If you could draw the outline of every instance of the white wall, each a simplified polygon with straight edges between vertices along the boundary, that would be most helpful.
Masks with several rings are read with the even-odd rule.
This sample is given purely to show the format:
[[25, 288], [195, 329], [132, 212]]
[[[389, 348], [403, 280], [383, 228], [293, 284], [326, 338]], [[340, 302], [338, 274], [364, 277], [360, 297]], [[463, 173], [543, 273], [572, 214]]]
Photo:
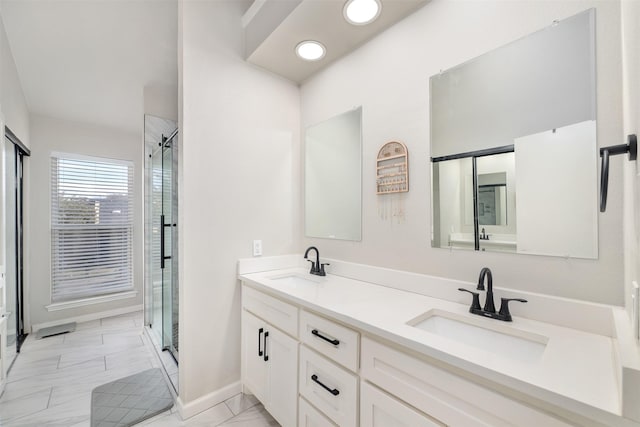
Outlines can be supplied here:
[[0, 113], [4, 114], [5, 123], [26, 146], [30, 146], [29, 129], [29, 114], [26, 102], [12, 53], [10, 48], [1, 14], [0, 15]]
[[[485, 252], [453, 251], [430, 248], [429, 236], [431, 219], [429, 149], [429, 101], [428, 80], [430, 76], [552, 24], [553, 20], [566, 18], [591, 7], [597, 7], [597, 96], [598, 144], [604, 146], [619, 143], [623, 139], [621, 121], [622, 113], [620, 27], [620, 3], [616, 1], [480, 1], [457, 1], [433, 0], [417, 12], [305, 82], [301, 87], [303, 128], [356, 105], [363, 105], [363, 240], [359, 244], [316, 239], [303, 239], [304, 246], [313, 244], [319, 247], [322, 256], [473, 281], [482, 267], [489, 266], [493, 271], [496, 285], [592, 301], [623, 305], [622, 229], [621, 222], [621, 158], [612, 158], [608, 211], [599, 217], [599, 260], [584, 260]], [[403, 141], [409, 148], [411, 189], [404, 201], [405, 223], [392, 224], [377, 217], [374, 173], [376, 154], [380, 146], [390, 140]]]
[[236, 259], [251, 256], [252, 239], [262, 239], [265, 256], [290, 253], [299, 248], [297, 237], [302, 228], [300, 210], [299, 90], [294, 84], [247, 64], [243, 59], [243, 35], [240, 20], [245, 2], [228, 0], [203, 2], [183, 1], [179, 3], [180, 143], [179, 191], [180, 310], [179, 395], [182, 404], [190, 411], [200, 397], [209, 406], [222, 396], [215, 392], [240, 380], [240, 290], [236, 275]]
[[[31, 128], [32, 155], [30, 159], [30, 173], [28, 177], [30, 184], [28, 200], [32, 210], [29, 220], [31, 235], [29, 253], [31, 274], [28, 288], [31, 320], [32, 325], [55, 321], [125, 307], [142, 304], [143, 294], [143, 270], [142, 259], [143, 226], [142, 211], [143, 147], [141, 135], [127, 133], [114, 129], [75, 122], [71, 122], [35, 115], [30, 118]], [[134, 286], [138, 293], [136, 297], [117, 301], [58, 311], [48, 312], [45, 306], [51, 303], [50, 256], [51, 233], [50, 228], [50, 181], [51, 175], [50, 156], [53, 151], [134, 161], [134, 186], [139, 192], [135, 197], [135, 222], [133, 247], [134, 253]]]
[[178, 87], [176, 82], [176, 86], [158, 85], [148, 85], [143, 88], [143, 92], [144, 114], [155, 116], [178, 122]]
[[[624, 121], [624, 135], [631, 134], [640, 135], [640, 2], [634, 1], [623, 1], [621, 10], [623, 54], [623, 83]], [[637, 161], [631, 163], [624, 158], [624, 210], [623, 214], [625, 261], [625, 304], [631, 314], [631, 289], [632, 281], [640, 281], [640, 217], [640, 169]]]
[[[6, 235], [4, 210], [10, 208], [6, 206], [4, 191], [4, 178], [3, 161], [5, 140], [4, 135], [4, 126], [9, 127], [20, 140], [28, 147], [30, 146], [29, 123], [29, 113], [16, 66], [7, 38], [2, 15], [0, 9], [0, 124], [1, 128], [0, 133], [0, 265], [4, 269], [5, 259]], [[28, 250], [30, 231], [28, 224], [24, 224], [25, 250]], [[26, 268], [24, 282], [28, 290], [29, 273], [28, 269], [29, 263], [28, 255], [25, 254], [25, 264]], [[24, 204], [26, 221], [29, 215], [29, 204], [26, 200]], [[24, 162], [25, 173], [29, 172], [29, 160], [27, 157]], [[29, 184], [28, 180], [24, 183], [25, 191], [29, 191]], [[29, 321], [29, 314], [25, 313], [25, 322]], [[3, 298], [0, 290], [0, 300]], [[0, 301], [0, 307], [5, 302]]]

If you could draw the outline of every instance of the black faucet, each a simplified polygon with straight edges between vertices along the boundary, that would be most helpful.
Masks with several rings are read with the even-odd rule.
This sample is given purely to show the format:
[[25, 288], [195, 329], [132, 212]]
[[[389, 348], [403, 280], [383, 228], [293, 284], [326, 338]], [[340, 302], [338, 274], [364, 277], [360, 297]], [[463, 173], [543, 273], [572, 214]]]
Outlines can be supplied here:
[[484, 284], [486, 277], [487, 286], [485, 302], [484, 309], [483, 307], [484, 312], [492, 313], [496, 313], [493, 296], [492, 275], [491, 271], [487, 266], [481, 269], [479, 277], [477, 286], [477, 290], [485, 290]]
[[[311, 262], [310, 274], [321, 276], [327, 276], [324, 268], [325, 265], [330, 265], [327, 263], [320, 264], [319, 253], [318, 248], [311, 246], [305, 251], [304, 258]], [[311, 250], [315, 250], [316, 254], [316, 262], [308, 259], [308, 254]]]
[[479, 234], [479, 240], [489, 240], [489, 235], [485, 233], [485, 228], [482, 228], [481, 230], [481, 234]]
[[492, 275], [491, 271], [487, 266], [481, 269], [478, 281], [477, 290], [485, 290], [484, 284], [486, 278], [487, 286], [484, 309], [480, 307], [479, 297], [479, 293], [462, 288], [458, 288], [458, 290], [472, 294], [473, 299], [469, 311], [474, 314], [504, 321], [512, 321], [512, 317], [510, 313], [508, 303], [511, 301], [516, 301], [526, 303], [527, 300], [516, 298], [511, 299], [507, 298], [501, 298], [501, 306], [499, 312], [496, 313], [493, 296]]

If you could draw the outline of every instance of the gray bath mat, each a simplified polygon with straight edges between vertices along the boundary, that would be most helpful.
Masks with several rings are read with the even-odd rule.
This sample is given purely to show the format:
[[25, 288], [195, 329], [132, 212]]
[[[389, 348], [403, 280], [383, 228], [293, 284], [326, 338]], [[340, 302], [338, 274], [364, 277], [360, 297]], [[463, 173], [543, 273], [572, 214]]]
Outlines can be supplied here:
[[36, 333], [36, 339], [41, 339], [46, 337], [53, 336], [75, 331], [76, 327], [76, 322], [72, 322], [66, 324], [53, 326], [45, 328], [39, 329]]
[[92, 391], [91, 406], [91, 427], [122, 427], [131, 426], [167, 410], [173, 406], [173, 398], [167, 386], [160, 368], [154, 368], [97, 387]]

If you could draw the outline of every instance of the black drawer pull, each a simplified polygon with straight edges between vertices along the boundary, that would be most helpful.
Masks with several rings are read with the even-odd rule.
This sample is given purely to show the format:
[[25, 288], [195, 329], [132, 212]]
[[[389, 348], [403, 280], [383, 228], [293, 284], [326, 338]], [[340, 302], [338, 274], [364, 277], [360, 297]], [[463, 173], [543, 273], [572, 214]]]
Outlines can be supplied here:
[[331, 339], [324, 336], [317, 331], [319, 330], [313, 329], [311, 332], [313, 335], [326, 341], [330, 343], [335, 346], [338, 346], [340, 343], [340, 341], [336, 339]]
[[258, 355], [259, 357], [263, 356], [263, 352], [261, 348], [261, 336], [264, 331], [263, 327], [259, 329], [258, 340]]
[[326, 386], [326, 385], [319, 381], [317, 375], [315, 375], [315, 374], [311, 376], [312, 381], [313, 381], [319, 385], [333, 395], [336, 396], [340, 393], [338, 389], [332, 389]]
[[269, 335], [269, 333], [268, 331], [264, 333], [264, 355], [263, 359], [265, 362], [269, 360], [269, 358], [267, 354], [267, 339]]

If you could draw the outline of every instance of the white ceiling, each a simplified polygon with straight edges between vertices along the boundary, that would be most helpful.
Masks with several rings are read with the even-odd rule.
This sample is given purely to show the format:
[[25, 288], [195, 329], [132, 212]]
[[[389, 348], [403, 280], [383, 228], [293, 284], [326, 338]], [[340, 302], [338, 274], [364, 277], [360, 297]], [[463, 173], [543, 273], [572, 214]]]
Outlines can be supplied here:
[[143, 124], [143, 87], [148, 86], [177, 86], [177, 0], [2, 0], [2, 16], [29, 110], [33, 113], [71, 120], [97, 124], [134, 132], [141, 132]]
[[[378, 18], [370, 24], [357, 26], [349, 24], [343, 17], [343, 8], [347, 0], [256, 0], [255, 5], [246, 13], [245, 22], [245, 33], [247, 41], [247, 61], [279, 74], [299, 84], [321, 69], [365, 43], [369, 40], [425, 5], [430, 0], [380, 0], [383, 7]], [[303, 40], [319, 40], [326, 48], [326, 56], [320, 60], [311, 62], [300, 59], [295, 53], [295, 47]]]

